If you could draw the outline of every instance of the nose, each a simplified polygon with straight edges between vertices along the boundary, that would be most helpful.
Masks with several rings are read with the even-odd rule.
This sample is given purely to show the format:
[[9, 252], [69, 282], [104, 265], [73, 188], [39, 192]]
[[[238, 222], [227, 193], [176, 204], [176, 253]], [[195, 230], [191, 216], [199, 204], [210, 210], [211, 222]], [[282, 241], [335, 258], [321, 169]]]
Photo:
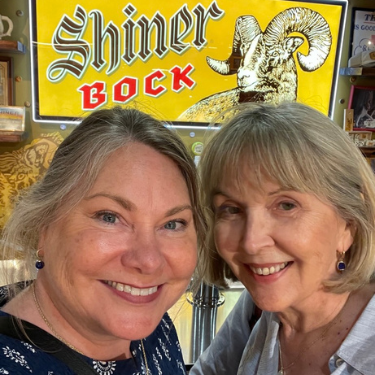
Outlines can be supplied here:
[[242, 247], [244, 250], [246, 252], [253, 255], [259, 253], [263, 249], [274, 245], [274, 240], [272, 234], [272, 224], [270, 220], [265, 213], [256, 212], [258, 213], [247, 214], [246, 223], [243, 234], [242, 241]]
[[121, 260], [124, 267], [128, 269], [132, 269], [136, 272], [142, 274], [150, 275], [154, 274], [162, 267], [164, 259], [160, 242], [155, 232], [151, 230], [146, 231], [144, 230], [135, 233], [131, 241], [133, 243], [127, 245], [122, 255]]
[[241, 80], [250, 76], [250, 74], [247, 70], [243, 69], [239, 69], [237, 73], [237, 79], [240, 80]]

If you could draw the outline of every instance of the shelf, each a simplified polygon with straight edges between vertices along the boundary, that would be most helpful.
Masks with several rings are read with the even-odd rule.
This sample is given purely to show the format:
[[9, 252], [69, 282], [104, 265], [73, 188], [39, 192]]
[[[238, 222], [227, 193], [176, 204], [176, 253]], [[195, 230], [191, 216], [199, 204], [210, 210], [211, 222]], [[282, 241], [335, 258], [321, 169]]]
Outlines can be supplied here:
[[22, 43], [18, 41], [4, 40], [0, 40], [0, 52], [15, 53], [20, 53], [24, 54], [26, 51], [26, 47]]
[[359, 146], [359, 148], [364, 156], [366, 157], [373, 156], [375, 152], [375, 147]]
[[360, 67], [356, 68], [344, 67], [345, 68], [340, 68], [339, 73], [344, 76], [374, 76], [375, 78], [375, 68], [370, 68]]
[[27, 134], [25, 131], [21, 132], [16, 132], [0, 131], [0, 142], [11, 142], [15, 143], [16, 142], [20, 142], [26, 139], [27, 138]]

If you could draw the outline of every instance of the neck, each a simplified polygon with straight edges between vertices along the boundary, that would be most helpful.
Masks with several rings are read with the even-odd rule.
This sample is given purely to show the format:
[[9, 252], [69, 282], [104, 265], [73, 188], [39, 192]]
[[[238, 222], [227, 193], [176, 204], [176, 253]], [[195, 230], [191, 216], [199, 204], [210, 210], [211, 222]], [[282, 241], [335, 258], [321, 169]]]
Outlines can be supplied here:
[[349, 297], [349, 293], [339, 294], [327, 293], [323, 293], [322, 298], [319, 298], [319, 303], [316, 299], [303, 302], [296, 307], [291, 307], [284, 311], [277, 314], [282, 324], [283, 333], [286, 337], [297, 334], [305, 334], [324, 327], [337, 317], [337, 316], [343, 309]]
[[19, 294], [3, 307], [2, 310], [21, 319], [29, 322], [41, 328], [56, 337], [58, 335], [80, 352], [88, 357], [103, 361], [127, 359], [132, 357], [130, 349], [130, 340], [125, 340], [117, 338], [100, 335], [95, 333], [83, 326], [76, 327], [68, 321], [75, 321], [74, 317], [68, 319], [63, 316], [50, 299], [43, 287], [43, 284], [37, 282], [35, 290], [37, 300], [43, 314], [55, 332], [52, 331], [39, 313], [33, 297], [32, 287], [28, 288]]

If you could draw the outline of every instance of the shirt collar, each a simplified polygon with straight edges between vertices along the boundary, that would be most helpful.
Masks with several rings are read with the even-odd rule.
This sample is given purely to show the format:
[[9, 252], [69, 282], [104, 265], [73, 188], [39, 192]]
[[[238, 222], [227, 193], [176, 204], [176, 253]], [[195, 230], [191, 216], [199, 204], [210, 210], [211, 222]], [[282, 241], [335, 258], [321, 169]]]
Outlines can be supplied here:
[[375, 322], [375, 296], [373, 296], [367, 305], [359, 318], [338, 350], [336, 354], [348, 364], [360, 373], [366, 375], [375, 375], [375, 367], [373, 355], [373, 349], [375, 345], [375, 336], [374, 332]]

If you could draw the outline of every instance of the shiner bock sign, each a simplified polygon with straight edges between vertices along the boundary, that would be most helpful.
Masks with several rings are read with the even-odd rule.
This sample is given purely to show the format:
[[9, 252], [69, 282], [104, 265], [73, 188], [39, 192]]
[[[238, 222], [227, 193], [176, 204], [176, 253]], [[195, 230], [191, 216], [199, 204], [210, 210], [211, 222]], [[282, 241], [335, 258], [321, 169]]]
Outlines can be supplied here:
[[138, 0], [130, 2], [99, 0], [31, 0], [31, 44], [33, 80], [33, 116], [35, 121], [54, 122], [76, 122], [88, 112], [115, 105], [140, 106], [144, 110], [159, 114], [159, 118], [175, 123], [206, 123], [212, 121], [221, 121], [217, 117], [220, 112], [246, 101], [267, 101], [277, 103], [286, 100], [304, 102], [329, 115], [336, 78], [342, 27], [346, 11], [346, 1], [334, 1], [230, 0], [170, 1]]

